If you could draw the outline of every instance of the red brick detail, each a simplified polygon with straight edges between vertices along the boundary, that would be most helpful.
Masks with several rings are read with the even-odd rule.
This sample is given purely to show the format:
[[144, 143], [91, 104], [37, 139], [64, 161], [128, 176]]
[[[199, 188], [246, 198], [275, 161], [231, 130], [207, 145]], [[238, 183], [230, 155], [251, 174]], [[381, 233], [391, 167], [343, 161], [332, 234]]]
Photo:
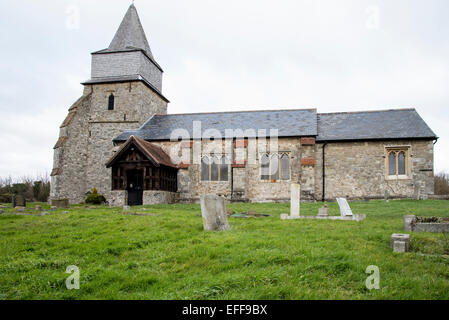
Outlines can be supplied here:
[[193, 141], [182, 141], [181, 144], [181, 148], [192, 148], [193, 146]]
[[243, 139], [245, 140], [239, 139], [238, 139], [234, 141], [234, 148], [247, 148], [248, 144], [248, 139]]
[[245, 168], [246, 166], [247, 161], [246, 160], [242, 160], [238, 161], [236, 159], [232, 165], [233, 168]]
[[316, 164], [316, 162], [315, 158], [311, 157], [305, 157], [307, 158], [302, 158], [301, 161], [301, 165], [307, 166], [308, 165], [312, 165], [312, 166]]
[[300, 139], [301, 146], [302, 145], [315, 145], [316, 143], [316, 139], [313, 137], [304, 137]]
[[181, 162], [178, 166], [179, 169], [188, 169], [190, 165], [190, 164], [185, 163]]

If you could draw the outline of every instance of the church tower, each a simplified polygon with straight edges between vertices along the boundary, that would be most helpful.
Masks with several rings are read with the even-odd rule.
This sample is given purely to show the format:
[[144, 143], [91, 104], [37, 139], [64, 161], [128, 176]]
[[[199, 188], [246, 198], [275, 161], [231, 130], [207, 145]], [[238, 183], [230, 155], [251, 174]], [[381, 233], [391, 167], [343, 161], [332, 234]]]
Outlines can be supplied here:
[[91, 78], [84, 83], [84, 94], [70, 108], [67, 116], [60, 128], [60, 136], [54, 148], [54, 162], [51, 177], [51, 185], [50, 200], [69, 199], [70, 203], [78, 203], [83, 202], [88, 192], [94, 187], [108, 199], [111, 194], [111, 169], [106, 168], [105, 163], [113, 154], [113, 139], [124, 131], [137, 129], [148, 119], [155, 114], [166, 114], [168, 101], [162, 94], [162, 80], [163, 70], [155, 60], [143, 29], [135, 6], [131, 5], [108, 48], [92, 53]]

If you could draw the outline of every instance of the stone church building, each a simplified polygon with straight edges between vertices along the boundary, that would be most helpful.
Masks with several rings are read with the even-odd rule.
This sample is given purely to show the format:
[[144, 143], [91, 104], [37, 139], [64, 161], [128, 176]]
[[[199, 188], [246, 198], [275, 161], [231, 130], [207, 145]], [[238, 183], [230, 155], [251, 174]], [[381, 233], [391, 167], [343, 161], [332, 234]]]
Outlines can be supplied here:
[[54, 164], [51, 176], [51, 200], [69, 199], [70, 203], [82, 203], [94, 186], [105, 197], [110, 205], [196, 202], [202, 194], [220, 194], [231, 201], [288, 201], [291, 183], [300, 183], [302, 200], [330, 200], [340, 196], [352, 199], [383, 198], [387, 192], [392, 198], [416, 198], [433, 194], [433, 151], [437, 137], [414, 109], [401, 109], [358, 112], [319, 113], [314, 109], [249, 111], [205, 113], [167, 114], [168, 99], [162, 93], [162, 69], [153, 56], [135, 7], [131, 5], [108, 48], [92, 53], [91, 78], [85, 82], [83, 95], [69, 108], [67, 116], [60, 127], [60, 136], [54, 148]]

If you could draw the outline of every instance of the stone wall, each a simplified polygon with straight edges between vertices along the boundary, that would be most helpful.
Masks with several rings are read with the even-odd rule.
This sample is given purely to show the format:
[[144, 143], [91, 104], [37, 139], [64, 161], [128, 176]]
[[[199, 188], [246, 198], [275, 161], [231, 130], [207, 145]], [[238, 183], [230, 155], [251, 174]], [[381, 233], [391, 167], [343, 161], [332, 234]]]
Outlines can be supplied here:
[[[420, 195], [432, 195], [434, 190], [433, 169], [433, 141], [411, 140], [403, 141], [354, 142], [328, 143], [325, 147], [325, 199], [331, 200], [337, 197], [345, 197], [350, 199], [377, 198], [383, 198], [387, 189], [391, 198], [416, 198]], [[386, 147], [395, 147], [398, 146], [408, 146], [410, 151], [408, 176], [404, 179], [389, 179], [386, 174]], [[315, 173], [316, 186], [314, 191], [319, 199], [322, 195], [322, 143], [317, 145], [317, 169]]]
[[[168, 204], [175, 203], [178, 198], [178, 193], [164, 191], [148, 190], [144, 190], [143, 193], [143, 205], [162, 204]], [[109, 200], [109, 206], [122, 206], [127, 205], [128, 201], [128, 195], [126, 190], [114, 190], [110, 193]]]
[[[302, 183], [302, 198], [306, 200], [314, 200], [315, 164], [301, 164], [301, 159], [305, 157], [311, 159], [315, 158], [315, 145], [302, 146], [299, 138], [283, 138], [278, 141], [278, 153], [287, 153], [290, 157], [290, 180], [263, 181], [260, 177], [260, 152], [269, 150], [269, 141], [258, 141], [257, 146], [256, 159], [252, 160], [247, 156], [256, 145], [252, 146], [250, 142], [243, 146], [234, 145], [230, 147], [225, 144], [229, 143], [221, 140], [209, 141], [203, 141], [200, 146], [197, 140], [187, 151], [182, 148], [180, 142], [154, 142], [159, 145], [171, 156], [175, 163], [179, 164], [180, 162], [189, 163], [188, 168], [183, 168], [178, 171], [178, 182], [179, 200], [185, 202], [198, 202], [201, 195], [212, 194], [223, 196], [228, 200], [261, 202], [266, 201], [284, 202], [290, 200], [290, 183]], [[201, 170], [200, 159], [193, 160], [193, 150], [194, 146], [200, 150], [200, 155], [223, 152], [230, 161], [228, 169], [228, 181], [201, 181]], [[182, 158], [181, 154], [187, 157]]]
[[147, 205], [154, 204], [171, 204], [175, 202], [177, 198], [177, 193], [165, 191], [145, 190], [143, 193], [143, 204]]
[[50, 196], [49, 201], [56, 199], [69, 199], [71, 203], [79, 203], [85, 200], [86, 184], [86, 172], [88, 133], [88, 116], [92, 98], [90, 93], [86, 92], [81, 98], [70, 107], [68, 116], [64, 121], [60, 128], [60, 136], [57, 146], [54, 150], [53, 171], [52, 170]]
[[[115, 151], [112, 140], [124, 131], [138, 128], [155, 113], [166, 114], [167, 110], [167, 103], [161, 99], [158, 95], [141, 82], [86, 85], [83, 97], [69, 110], [69, 114], [75, 111], [75, 115], [65, 127], [61, 128], [60, 139], [64, 136], [64, 142], [62, 146], [54, 150], [54, 169], [60, 169], [60, 173], [52, 177], [52, 183], [50, 199], [68, 198], [71, 203], [79, 203], [84, 201], [86, 195], [94, 186], [108, 201], [112, 198], [111, 187], [111, 169], [106, 168], [105, 164]], [[114, 110], [108, 110], [108, 98], [111, 93], [115, 95], [115, 103]]]
[[[326, 200], [333, 200], [337, 197], [346, 197], [350, 199], [383, 198], [387, 189], [391, 198], [416, 198], [420, 195], [424, 196], [433, 194], [433, 172], [428, 170], [433, 170], [433, 141], [411, 140], [405, 141], [327, 143], [325, 148], [326, 158]], [[186, 168], [180, 169], [178, 173], [178, 190], [180, 194], [179, 199], [184, 202], [197, 202], [201, 194], [216, 194], [224, 196], [229, 200], [260, 202], [273, 201], [280, 202], [290, 200], [290, 183], [297, 183], [301, 184], [301, 201], [322, 200], [322, 156], [323, 144], [306, 141], [302, 144], [302, 138], [280, 138], [279, 143], [279, 153], [286, 152], [290, 155], [290, 180], [264, 181], [260, 179], [260, 156], [258, 152], [255, 165], [248, 162], [241, 166], [229, 166], [229, 180], [224, 182], [210, 181], [200, 181], [200, 164], [192, 163]], [[410, 153], [409, 164], [409, 174], [407, 179], [389, 179], [386, 175], [386, 158], [385, 147], [409, 146]], [[167, 153], [177, 156], [178, 164], [182, 149], [179, 142], [158, 142]], [[204, 141], [203, 146], [203, 153], [215, 146], [224, 145], [223, 141]], [[232, 158], [243, 153], [234, 147], [233, 152], [227, 152]], [[248, 160], [248, 148], [244, 148], [243, 160]], [[184, 159], [185, 163], [189, 163], [189, 159]], [[189, 150], [184, 155], [193, 153]]]
[[110, 206], [122, 206], [127, 205], [128, 201], [127, 192], [126, 190], [114, 190], [112, 191], [111, 192], [108, 201]]

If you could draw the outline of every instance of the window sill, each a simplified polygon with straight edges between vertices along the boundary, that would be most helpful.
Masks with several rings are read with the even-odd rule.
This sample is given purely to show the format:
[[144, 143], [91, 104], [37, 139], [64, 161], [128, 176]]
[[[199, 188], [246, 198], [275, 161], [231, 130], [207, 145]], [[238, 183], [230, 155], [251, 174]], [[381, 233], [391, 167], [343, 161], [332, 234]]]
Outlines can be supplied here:
[[388, 176], [387, 175], [386, 180], [411, 180], [412, 178], [408, 176], [402, 175], [398, 175], [400, 176]]

